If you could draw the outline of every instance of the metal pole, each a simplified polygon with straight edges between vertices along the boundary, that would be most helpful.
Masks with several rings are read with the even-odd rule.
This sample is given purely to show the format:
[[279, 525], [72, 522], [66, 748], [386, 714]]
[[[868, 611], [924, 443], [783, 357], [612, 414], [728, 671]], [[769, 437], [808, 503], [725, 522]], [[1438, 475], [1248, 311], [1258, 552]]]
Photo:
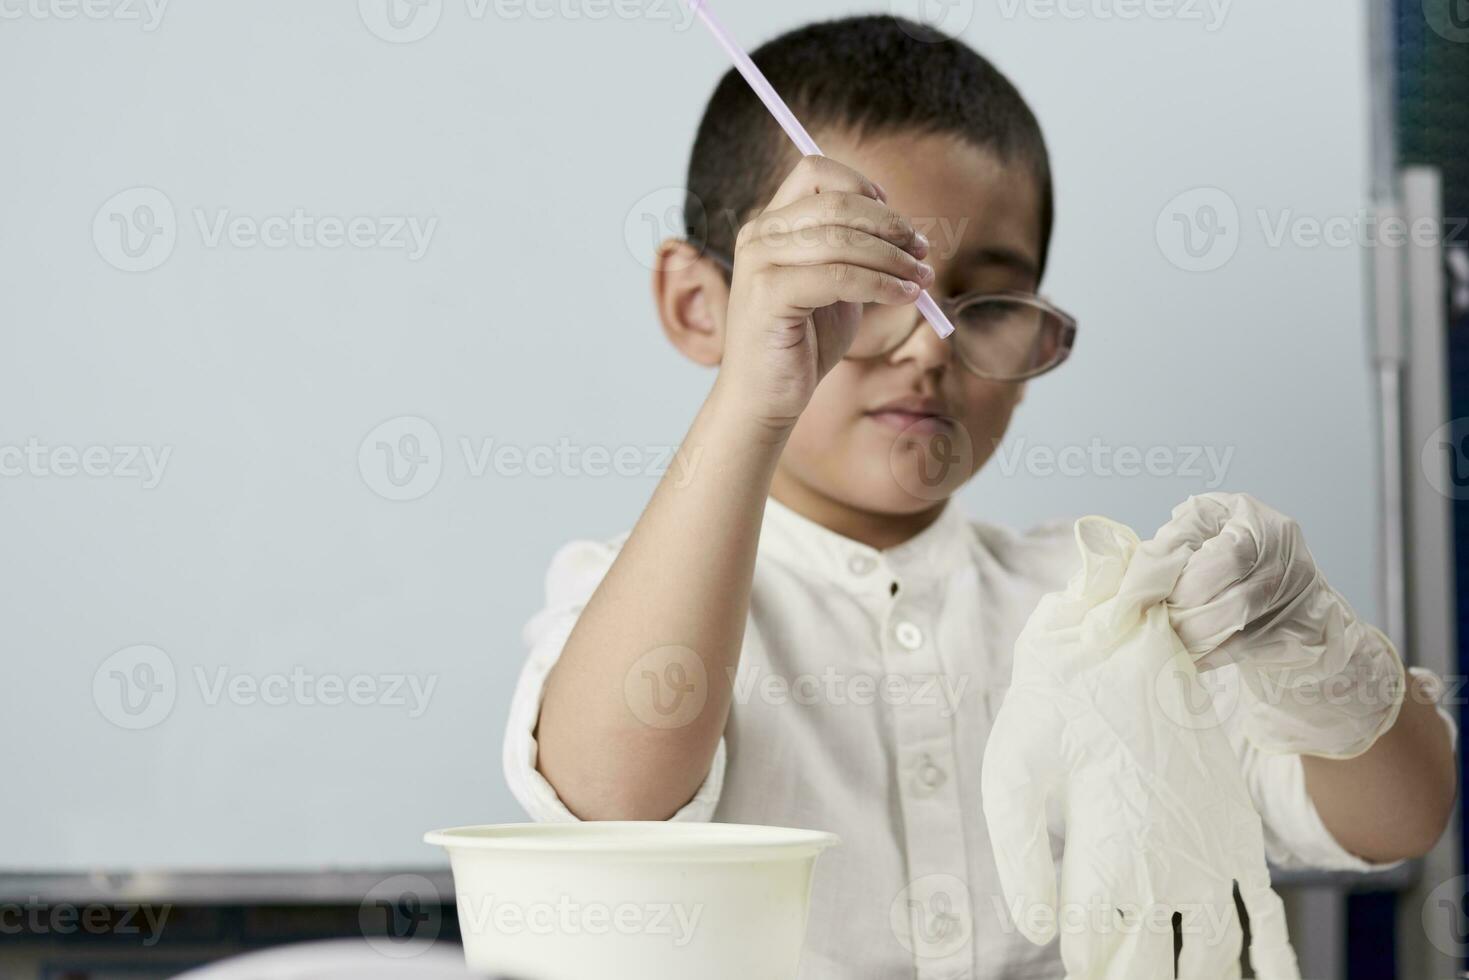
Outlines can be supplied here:
[[[1400, 250], [1404, 265], [1405, 383], [1403, 389], [1403, 460], [1405, 568], [1407, 584], [1405, 657], [1448, 678], [1458, 676], [1454, 611], [1453, 523], [1450, 498], [1438, 489], [1449, 484], [1426, 467], [1448, 464], [1442, 454], [1420, 452], [1448, 418], [1444, 253], [1441, 235], [1436, 232], [1427, 242], [1410, 233], [1408, 244]], [[1400, 976], [1405, 978], [1452, 977], [1460, 966], [1462, 941], [1453, 934], [1459, 923], [1447, 915], [1423, 914], [1434, 887], [1460, 877], [1454, 896], [1460, 900], [1465, 893], [1459, 836], [1459, 811], [1457, 802], [1448, 833], [1423, 860], [1423, 873], [1416, 887], [1400, 896], [1398, 920]], [[1403, 171], [1401, 182], [1404, 217], [1408, 228], [1444, 228], [1441, 179], [1437, 169], [1413, 166]]]

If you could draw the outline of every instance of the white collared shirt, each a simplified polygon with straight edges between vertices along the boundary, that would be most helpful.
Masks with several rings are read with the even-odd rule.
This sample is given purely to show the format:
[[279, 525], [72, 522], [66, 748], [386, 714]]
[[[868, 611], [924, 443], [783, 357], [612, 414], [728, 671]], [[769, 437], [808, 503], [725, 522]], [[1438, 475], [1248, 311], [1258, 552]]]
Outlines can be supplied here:
[[[1056, 943], [1036, 948], [1015, 931], [1003, 904], [981, 805], [980, 766], [992, 724], [1010, 681], [1014, 642], [1041, 595], [1063, 588], [1080, 561], [1070, 520], [1019, 533], [968, 519], [950, 502], [935, 522], [902, 545], [881, 551], [839, 535], [770, 498], [764, 515], [751, 601], [729, 721], [702, 789], [671, 819], [790, 826], [835, 832], [843, 842], [818, 860], [800, 980], [892, 980], [896, 978], [1058, 978], [1063, 975]], [[575, 540], [556, 552], [546, 578], [546, 606], [526, 624], [523, 635], [530, 652], [511, 704], [504, 755], [506, 777], [515, 796], [536, 821], [575, 821], [536, 766], [534, 731], [546, 678], [575, 622], [628, 535], [605, 541]], [[1299, 756], [1262, 756], [1227, 724], [1265, 828], [1268, 858], [1278, 867], [1379, 870], [1344, 850], [1326, 829], [1306, 792]], [[1060, 860], [1059, 818], [1052, 809], [1052, 847]]]

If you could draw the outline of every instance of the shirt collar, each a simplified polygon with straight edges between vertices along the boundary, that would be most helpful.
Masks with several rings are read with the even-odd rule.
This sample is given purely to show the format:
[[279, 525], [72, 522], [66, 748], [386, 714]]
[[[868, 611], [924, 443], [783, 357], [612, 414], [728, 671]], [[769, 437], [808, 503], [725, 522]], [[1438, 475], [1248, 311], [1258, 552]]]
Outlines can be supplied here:
[[948, 577], [968, 560], [969, 527], [964, 514], [952, 500], [947, 501], [936, 520], [910, 539], [888, 549], [877, 549], [837, 533], [787, 507], [773, 497], [768, 497], [762, 522], [760, 552], [799, 569], [837, 582], [854, 591], [889, 590], [892, 582], [909, 583]]

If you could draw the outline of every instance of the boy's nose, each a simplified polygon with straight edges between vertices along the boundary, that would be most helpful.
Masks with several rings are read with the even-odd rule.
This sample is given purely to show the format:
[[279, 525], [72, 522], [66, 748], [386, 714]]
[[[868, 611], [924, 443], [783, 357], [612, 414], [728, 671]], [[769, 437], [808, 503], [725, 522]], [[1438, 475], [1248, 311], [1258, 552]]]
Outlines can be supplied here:
[[889, 355], [890, 361], [895, 364], [908, 360], [913, 361], [924, 372], [941, 370], [947, 367], [953, 354], [951, 340], [940, 339], [936, 332], [928, 327], [927, 323], [922, 321], [922, 315], [915, 309], [910, 309], [912, 316], [920, 321], [900, 346]]

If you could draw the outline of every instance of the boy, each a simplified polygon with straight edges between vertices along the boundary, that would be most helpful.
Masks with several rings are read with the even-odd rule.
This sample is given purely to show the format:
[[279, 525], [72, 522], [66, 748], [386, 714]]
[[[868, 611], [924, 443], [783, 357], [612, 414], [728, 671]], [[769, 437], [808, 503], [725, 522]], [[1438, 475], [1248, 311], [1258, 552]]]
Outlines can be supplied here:
[[[512, 706], [504, 760], [511, 788], [536, 820], [676, 819], [784, 825], [835, 831], [845, 842], [818, 865], [802, 978], [1059, 977], [1056, 946], [1033, 947], [1014, 930], [999, 895], [979, 794], [979, 768], [989, 730], [1010, 679], [1013, 642], [1041, 595], [1064, 587], [1078, 560], [1069, 521], [1018, 533], [966, 519], [946, 499], [986, 462], [1032, 378], [1063, 363], [1076, 325], [1037, 296], [1051, 228], [1052, 194], [1045, 144], [1034, 116], [1008, 80], [968, 47], [909, 21], [871, 15], [812, 25], [767, 43], [753, 56], [830, 158], [800, 158], [735, 72], [715, 90], [696, 139], [689, 172], [689, 238], [660, 245], [652, 287], [665, 334], [684, 355], [719, 372], [680, 449], [697, 466], [662, 481], [633, 530], [608, 542], [574, 541], [557, 552], [547, 578], [547, 607], [526, 625], [530, 656]], [[1322, 642], [1334, 670], [1366, 693], [1365, 745], [1323, 742], [1318, 754], [1262, 755], [1230, 727], [1276, 863], [1366, 869], [1425, 852], [1443, 831], [1454, 795], [1453, 733], [1432, 705], [1431, 677], [1418, 674], [1405, 698], [1400, 660], [1363, 629]], [[1328, 597], [1291, 523], [1246, 497], [1219, 494], [1180, 509], [1161, 533], [1199, 550], [1169, 601], [1191, 653], [1248, 659], [1242, 642], [1286, 621], [1299, 597]], [[947, 305], [958, 332], [940, 341], [911, 305], [922, 288]]]

